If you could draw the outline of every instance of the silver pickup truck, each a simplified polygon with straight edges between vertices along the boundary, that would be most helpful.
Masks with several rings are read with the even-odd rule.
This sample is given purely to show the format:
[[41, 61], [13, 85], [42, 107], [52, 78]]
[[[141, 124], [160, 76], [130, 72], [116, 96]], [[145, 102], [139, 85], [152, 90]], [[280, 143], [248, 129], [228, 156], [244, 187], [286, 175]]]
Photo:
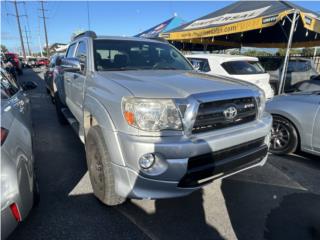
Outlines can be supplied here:
[[99, 200], [108, 205], [116, 205], [122, 203], [127, 198], [154, 199], [184, 196], [216, 179], [228, 176], [255, 166], [261, 166], [266, 162], [269, 142], [272, 117], [264, 111], [265, 99], [263, 92], [248, 83], [197, 73], [179, 51], [166, 42], [136, 38], [110, 37], [97, 37], [94, 32], [86, 32], [75, 37], [69, 46], [65, 57], [61, 62], [63, 87], [59, 88], [56, 98], [57, 113], [61, 123], [70, 122], [85, 145], [88, 169], [94, 193]]

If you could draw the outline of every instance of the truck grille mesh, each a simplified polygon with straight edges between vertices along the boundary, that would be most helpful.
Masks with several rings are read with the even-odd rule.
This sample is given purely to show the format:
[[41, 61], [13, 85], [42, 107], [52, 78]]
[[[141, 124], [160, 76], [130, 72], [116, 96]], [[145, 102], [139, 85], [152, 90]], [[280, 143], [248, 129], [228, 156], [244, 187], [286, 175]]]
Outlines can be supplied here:
[[[195, 123], [193, 127], [192, 133], [201, 133], [215, 130], [247, 123], [256, 119], [257, 111], [257, 107], [255, 99], [252, 97], [246, 97], [248, 98], [243, 98], [224, 100], [202, 103], [200, 104], [198, 112]], [[236, 116], [230, 119], [227, 118], [224, 112], [231, 107], [236, 108]]]

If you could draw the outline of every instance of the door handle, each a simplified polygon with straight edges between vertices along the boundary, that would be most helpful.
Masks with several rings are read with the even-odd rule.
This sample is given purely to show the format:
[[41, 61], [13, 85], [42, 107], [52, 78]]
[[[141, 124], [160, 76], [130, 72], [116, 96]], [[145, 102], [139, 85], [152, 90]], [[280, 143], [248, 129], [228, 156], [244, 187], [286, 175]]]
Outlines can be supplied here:
[[73, 79], [77, 79], [79, 76], [76, 74], [74, 74], [73, 77]]

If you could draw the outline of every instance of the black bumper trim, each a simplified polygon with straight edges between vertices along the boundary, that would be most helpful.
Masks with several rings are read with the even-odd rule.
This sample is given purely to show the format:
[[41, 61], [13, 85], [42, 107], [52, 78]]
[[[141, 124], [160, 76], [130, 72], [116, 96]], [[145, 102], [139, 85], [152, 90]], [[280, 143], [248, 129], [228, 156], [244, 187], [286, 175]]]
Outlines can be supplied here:
[[[182, 188], [191, 187], [195, 187], [203, 185], [223, 176], [250, 166], [258, 163], [266, 156], [268, 152], [268, 148], [266, 144], [264, 144], [252, 150], [243, 152], [239, 154], [235, 155], [216, 161], [214, 157], [210, 154], [207, 155], [208, 159], [209, 157], [212, 163], [201, 166], [196, 167], [188, 170], [185, 176], [181, 180], [177, 186]], [[207, 178], [211, 178], [200, 183], [198, 182]]]

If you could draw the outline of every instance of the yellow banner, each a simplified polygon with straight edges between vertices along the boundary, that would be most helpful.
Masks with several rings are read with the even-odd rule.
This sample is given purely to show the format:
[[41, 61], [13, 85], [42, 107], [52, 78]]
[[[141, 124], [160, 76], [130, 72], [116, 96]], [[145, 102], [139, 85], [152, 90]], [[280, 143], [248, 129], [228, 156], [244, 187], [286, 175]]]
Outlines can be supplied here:
[[320, 20], [316, 18], [317, 17], [312, 14], [310, 14], [302, 12], [300, 13], [303, 23], [304, 27], [309, 30], [315, 32], [320, 33]]
[[193, 39], [218, 36], [229, 34], [239, 33], [252, 30], [261, 29], [267, 27], [273, 26], [278, 22], [283, 19], [284, 16], [288, 15], [292, 11], [285, 11], [276, 15], [266, 16], [253, 19], [246, 20], [241, 22], [234, 23], [223, 26], [215, 27], [208, 28], [195, 30], [191, 30], [176, 32], [166, 33], [161, 36], [169, 40], [176, 40]]

